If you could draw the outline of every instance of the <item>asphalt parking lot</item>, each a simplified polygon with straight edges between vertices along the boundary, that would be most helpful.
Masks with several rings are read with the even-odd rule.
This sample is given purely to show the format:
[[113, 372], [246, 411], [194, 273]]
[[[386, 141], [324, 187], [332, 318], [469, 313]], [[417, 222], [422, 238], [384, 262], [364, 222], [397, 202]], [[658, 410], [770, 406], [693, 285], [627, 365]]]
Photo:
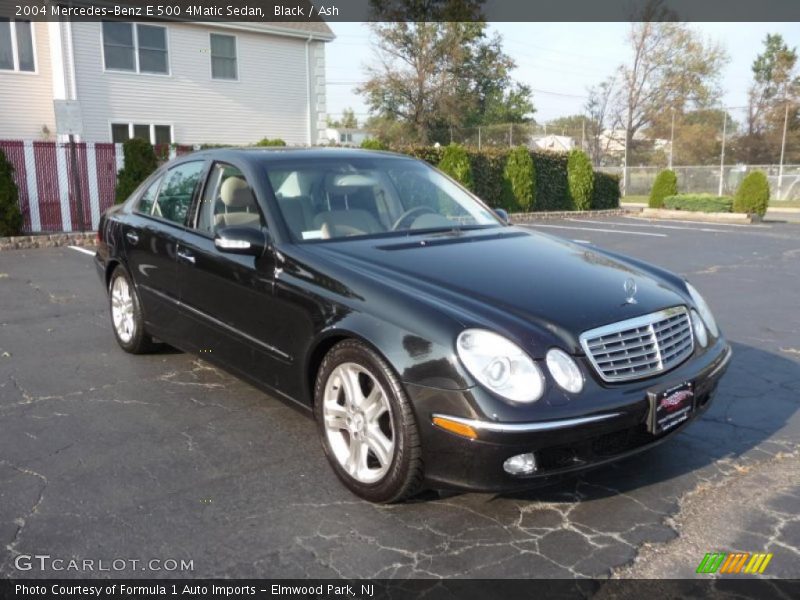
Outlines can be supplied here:
[[[765, 577], [798, 577], [800, 566], [800, 222], [740, 226], [618, 217], [535, 222], [532, 229], [633, 255], [686, 275], [705, 295], [734, 349], [733, 361], [710, 412], [668, 442], [647, 453], [554, 486], [514, 495], [428, 493], [403, 505], [375, 506], [357, 499], [339, 484], [323, 457], [312, 422], [289, 407], [192, 356], [172, 351], [141, 357], [123, 354], [112, 337], [104, 295], [89, 255], [69, 248], [0, 252], [0, 573], [3, 577], [104, 576], [151, 577], [555, 577], [600, 576], [691, 577], [706, 551], [773, 552]], [[16, 569], [17, 555], [44, 555], [69, 560], [129, 560], [121, 571], [93, 572]], [[141, 570], [143, 561], [192, 561], [192, 571]]]

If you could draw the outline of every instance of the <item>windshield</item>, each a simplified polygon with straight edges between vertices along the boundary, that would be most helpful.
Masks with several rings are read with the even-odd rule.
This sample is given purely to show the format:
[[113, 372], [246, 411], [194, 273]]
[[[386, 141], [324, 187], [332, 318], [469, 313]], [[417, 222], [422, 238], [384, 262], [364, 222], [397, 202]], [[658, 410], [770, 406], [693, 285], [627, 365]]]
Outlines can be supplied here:
[[295, 240], [300, 241], [336, 239], [381, 235], [405, 235], [416, 232], [498, 226], [500, 222], [494, 213], [449, 179], [422, 162], [399, 158], [351, 158], [276, 162], [269, 165], [268, 176], [283, 216]]

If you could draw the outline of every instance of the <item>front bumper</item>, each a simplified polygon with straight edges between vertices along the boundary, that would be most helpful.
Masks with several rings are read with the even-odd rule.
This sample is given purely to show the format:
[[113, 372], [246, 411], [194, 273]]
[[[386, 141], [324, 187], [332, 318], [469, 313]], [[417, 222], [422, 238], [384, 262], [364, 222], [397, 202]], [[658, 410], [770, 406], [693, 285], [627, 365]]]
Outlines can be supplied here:
[[[729, 345], [721, 339], [700, 356], [691, 358], [679, 367], [661, 376], [633, 384], [597, 387], [582, 404], [596, 406], [597, 410], [574, 414], [574, 407], [562, 406], [563, 418], [549, 418], [545, 420], [513, 422], [493, 420], [473, 414], [464, 414], [464, 408], [481, 404], [473, 395], [483, 393], [478, 388], [462, 391], [447, 391], [405, 384], [414, 405], [422, 437], [423, 456], [428, 484], [433, 488], [498, 492], [539, 486], [568, 473], [597, 466], [620, 459], [655, 446], [682, 429], [709, 408], [719, 380], [727, 368], [732, 354]], [[650, 433], [647, 426], [650, 407], [647, 390], [683, 382], [693, 381], [695, 394], [695, 408], [688, 420], [668, 432], [658, 435]], [[538, 468], [533, 475], [514, 476], [505, 472], [502, 465], [510, 456], [535, 452]], [[446, 415], [471, 425], [478, 435], [477, 439], [470, 440], [433, 425], [432, 418], [436, 415]]]

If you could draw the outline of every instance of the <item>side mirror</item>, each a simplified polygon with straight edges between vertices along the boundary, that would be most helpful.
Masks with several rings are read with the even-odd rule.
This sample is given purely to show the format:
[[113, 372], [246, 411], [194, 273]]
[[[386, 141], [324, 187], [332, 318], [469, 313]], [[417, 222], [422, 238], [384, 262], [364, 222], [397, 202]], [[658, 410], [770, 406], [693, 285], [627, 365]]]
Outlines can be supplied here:
[[214, 242], [216, 248], [220, 251], [226, 253], [248, 255], [259, 257], [264, 253], [268, 246], [270, 241], [269, 234], [262, 230], [250, 227], [244, 227], [232, 226], [217, 229]]
[[510, 224], [511, 223], [509, 215], [505, 209], [501, 208], [497, 208], [493, 210], [499, 218], [506, 224]]

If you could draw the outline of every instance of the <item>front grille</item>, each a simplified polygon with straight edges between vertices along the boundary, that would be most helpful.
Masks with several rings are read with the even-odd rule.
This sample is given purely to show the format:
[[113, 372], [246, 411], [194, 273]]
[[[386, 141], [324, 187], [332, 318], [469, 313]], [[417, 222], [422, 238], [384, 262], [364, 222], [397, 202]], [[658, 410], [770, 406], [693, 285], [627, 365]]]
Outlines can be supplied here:
[[679, 306], [587, 331], [580, 336], [580, 342], [590, 362], [604, 381], [617, 382], [643, 378], [669, 370], [682, 362], [692, 353], [694, 346], [693, 334], [690, 317], [685, 307]]

